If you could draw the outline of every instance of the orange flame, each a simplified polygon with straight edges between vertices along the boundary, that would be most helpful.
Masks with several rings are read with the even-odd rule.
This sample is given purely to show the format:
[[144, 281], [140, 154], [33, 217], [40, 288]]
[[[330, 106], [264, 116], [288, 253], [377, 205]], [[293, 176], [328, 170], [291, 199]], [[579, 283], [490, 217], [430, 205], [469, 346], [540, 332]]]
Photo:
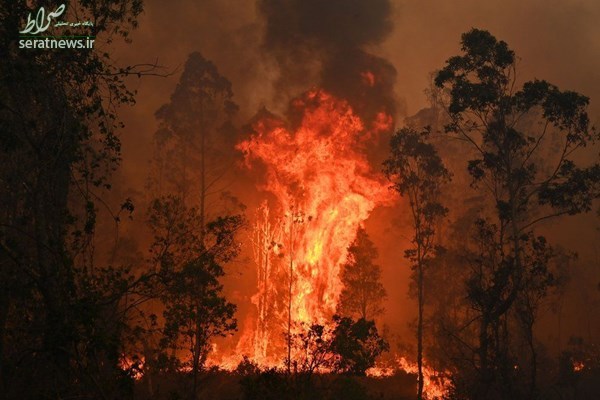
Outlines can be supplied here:
[[347, 102], [338, 99], [322, 90], [314, 90], [291, 102], [291, 114], [300, 116], [298, 126], [290, 128], [278, 118], [269, 115], [253, 124], [254, 134], [236, 147], [244, 153], [245, 164], [249, 169], [261, 164], [266, 172], [265, 182], [261, 189], [272, 194], [275, 200], [271, 208], [265, 203], [257, 212], [253, 242], [258, 275], [258, 290], [252, 301], [257, 307], [256, 322], [247, 325], [237, 346], [236, 355], [238, 361], [242, 353], [262, 365], [276, 365], [286, 358], [286, 332], [288, 314], [289, 284], [291, 278], [291, 319], [296, 327], [300, 324], [327, 323], [335, 312], [342, 287], [339, 277], [340, 267], [345, 260], [347, 248], [354, 238], [358, 227], [363, 224], [376, 206], [390, 203], [393, 197], [382, 177], [372, 171], [364, 151], [368, 140], [385, 128], [391, 128], [392, 118], [384, 113], [379, 114], [376, 121], [366, 124], [357, 116]]
[[[438, 371], [431, 367], [424, 360], [423, 369], [423, 376], [424, 386], [423, 384], [424, 399], [433, 400], [448, 398], [452, 387], [452, 383], [450, 379], [450, 371]], [[418, 375], [418, 366], [416, 362], [410, 362], [404, 357], [396, 357], [394, 365], [377, 365], [367, 370], [367, 376], [378, 378], [390, 377], [394, 375], [399, 371], [414, 375]]]
[[133, 358], [124, 354], [120, 357], [118, 365], [120, 369], [124, 371], [128, 372], [133, 379], [138, 380], [142, 379], [144, 372], [145, 357], [137, 358]]
[[[438, 371], [428, 366], [425, 361], [422, 367], [423, 375], [423, 391], [426, 399], [430, 400], [447, 398], [450, 393], [451, 383], [449, 379], [450, 374], [448, 371], [442, 372]], [[407, 373], [418, 374], [418, 368], [417, 363], [410, 362], [403, 357], [397, 359], [399, 367]]]
[[375, 84], [375, 75], [370, 71], [365, 71], [360, 73], [363, 83], [370, 87], [373, 87]]

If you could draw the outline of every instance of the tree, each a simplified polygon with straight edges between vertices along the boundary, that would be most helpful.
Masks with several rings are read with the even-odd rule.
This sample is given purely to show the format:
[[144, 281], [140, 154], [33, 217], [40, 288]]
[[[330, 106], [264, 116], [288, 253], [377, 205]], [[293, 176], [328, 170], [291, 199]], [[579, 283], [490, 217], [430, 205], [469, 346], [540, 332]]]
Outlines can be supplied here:
[[293, 337], [292, 330], [292, 311], [293, 295], [294, 273], [294, 266], [295, 256], [294, 252], [295, 250], [294, 245], [298, 232], [297, 233], [298, 227], [297, 226], [304, 223], [304, 213], [300, 211], [297, 211], [292, 208], [289, 214], [289, 227], [288, 225], [289, 233], [289, 263], [288, 278], [287, 305], [287, 357], [286, 361], [287, 367], [287, 373], [291, 374], [292, 354], [292, 341]]
[[418, 132], [410, 128], [404, 128], [397, 132], [391, 139], [391, 157], [384, 162], [384, 170], [389, 179], [393, 182], [393, 188], [408, 199], [411, 212], [413, 235], [411, 248], [405, 251], [405, 256], [411, 263], [411, 267], [415, 272], [413, 278], [417, 286], [418, 312], [417, 342], [418, 384], [417, 398], [422, 400], [423, 394], [423, 315], [425, 302], [424, 287], [424, 278], [425, 270], [437, 251], [435, 239], [436, 225], [442, 217], [446, 215], [447, 210], [439, 201], [442, 185], [449, 180], [450, 176], [433, 145], [426, 141], [429, 134], [429, 129]]
[[182, 198], [188, 205], [197, 205], [202, 218], [206, 217], [208, 211], [209, 198], [221, 195], [227, 185], [223, 182], [231, 165], [231, 154], [233, 147], [234, 132], [232, 122], [238, 107], [233, 101], [233, 94], [230, 82], [219, 73], [215, 65], [196, 51], [189, 55], [179, 82], [168, 103], [160, 107], [155, 114], [160, 126], [155, 135], [156, 148], [155, 163], [156, 171], [150, 178], [151, 187], [157, 196], [168, 194], [175, 194]]
[[[174, 351], [183, 348], [187, 349], [191, 356], [190, 365], [194, 379], [194, 397], [196, 393], [198, 372], [202, 369], [210, 348], [212, 338], [229, 334], [236, 330], [237, 322], [234, 317], [236, 306], [226, 300], [222, 292], [223, 287], [219, 280], [224, 274], [222, 265], [233, 259], [239, 251], [239, 247], [235, 240], [235, 234], [244, 223], [241, 216], [218, 217], [204, 226], [199, 224], [200, 216], [196, 208], [188, 209], [180, 198], [173, 196], [153, 201], [150, 213], [150, 222], [155, 238], [152, 250], [164, 288], [160, 297], [164, 305], [163, 317], [165, 321], [163, 330], [162, 347]], [[200, 240], [202, 234], [205, 240]]]
[[386, 292], [381, 282], [381, 268], [372, 261], [377, 258], [377, 250], [364, 229], [359, 227], [355, 240], [348, 248], [347, 262], [342, 266], [341, 279], [343, 286], [340, 296], [338, 307], [338, 313], [343, 316], [367, 319], [371, 319], [380, 315], [384, 312], [383, 303], [386, 297]]
[[300, 373], [304, 374], [307, 379], [311, 378], [312, 374], [324, 368], [328, 368], [332, 366], [334, 359], [332, 352], [332, 331], [325, 326], [318, 324], [314, 324], [304, 327], [300, 332], [293, 335], [295, 349], [297, 350], [298, 360], [294, 361], [295, 369], [299, 369]]
[[[118, 68], [108, 54], [94, 50], [72, 51], [23, 50], [18, 48], [19, 36], [29, 14], [36, 15], [40, 6], [48, 6], [45, 0], [15, 3], [1, 2], [0, 8], [0, 128], [3, 133], [0, 139], [0, 204], [0, 325], [0, 391], [8, 397], [80, 397], [85, 393], [98, 397], [107, 396], [118, 373], [118, 354], [121, 347], [122, 300], [125, 292], [130, 289], [128, 271], [94, 267], [88, 256], [95, 227], [95, 216], [99, 193], [110, 188], [109, 176], [119, 163], [120, 145], [116, 132], [121, 126], [116, 113], [118, 106], [133, 102], [133, 94], [124, 84], [124, 77], [131, 73], [142, 73], [143, 66]], [[125, 37], [137, 24], [137, 17], [142, 11], [141, 0], [66, 1], [65, 20], [94, 20], [94, 27], [84, 33], [96, 37], [97, 44]], [[47, 34], [80, 35], [78, 29], [50, 27]], [[37, 368], [22, 368], [25, 364]]]
[[560, 284], [559, 277], [552, 265], [560, 261], [559, 253], [548, 244], [546, 238], [542, 236], [535, 236], [530, 232], [527, 236], [523, 237], [523, 264], [525, 269], [522, 280], [522, 290], [515, 302], [515, 312], [518, 323], [522, 330], [523, 337], [530, 354], [530, 389], [529, 398], [535, 398], [537, 385], [537, 365], [538, 353], [536, 346], [533, 329], [541, 303], [547, 296], [549, 291], [555, 288]]
[[[448, 133], [458, 135], [477, 156], [469, 161], [467, 167], [475, 187], [484, 189], [490, 201], [487, 214], [479, 219], [479, 231], [487, 238], [481, 253], [489, 256], [484, 263], [485, 279], [470, 279], [469, 298], [479, 311], [479, 342], [477, 352], [477, 365], [480, 375], [476, 398], [490, 397], [494, 382], [498, 377], [503, 381], [494, 388], [504, 397], [514, 396], [507, 318], [528, 286], [527, 273], [536, 265], [528, 255], [526, 242], [534, 238], [533, 229], [539, 222], [565, 215], [572, 215], [589, 211], [593, 200], [599, 197], [600, 167], [598, 163], [585, 167], [578, 166], [572, 158], [576, 151], [597, 139], [599, 134], [590, 126], [586, 109], [590, 99], [572, 91], [563, 91], [543, 80], [528, 81], [519, 86], [516, 79], [516, 56], [504, 41], [499, 41], [487, 31], [474, 29], [462, 35], [462, 55], [451, 57], [435, 78], [436, 85], [446, 91], [446, 108], [451, 122], [445, 127]], [[535, 377], [530, 380], [530, 398], [535, 392]], [[559, 142], [558, 148], [553, 148], [551, 138]], [[528, 322], [528, 330], [532, 330], [533, 322]]]
[[258, 357], [265, 358], [273, 343], [268, 339], [270, 331], [279, 325], [278, 317], [281, 313], [276, 300], [279, 278], [278, 274], [277, 261], [286, 255], [282, 252], [276, 253], [283, 245], [279, 242], [282, 237], [283, 224], [272, 223], [270, 219], [270, 209], [265, 201], [257, 210], [254, 221], [251, 240], [254, 259], [257, 267], [257, 309], [258, 313], [257, 317], [254, 346], [254, 350]]
[[332, 352], [338, 357], [335, 363], [336, 371], [357, 375], [365, 375], [367, 369], [375, 365], [375, 360], [383, 352], [389, 350], [389, 344], [382, 338], [379, 335], [374, 321], [368, 321], [362, 318], [355, 321], [347, 317], [341, 317], [336, 315], [333, 318], [335, 325], [331, 347]]
[[222, 335], [236, 328], [232, 318], [235, 307], [222, 298], [222, 288], [218, 280], [224, 273], [222, 266], [233, 258], [237, 250], [233, 237], [235, 232], [243, 223], [241, 213], [244, 208], [226, 189], [231, 182], [227, 178], [232, 162], [233, 119], [238, 107], [232, 100], [233, 94], [230, 81], [220, 75], [214, 64], [206, 59], [198, 51], [189, 55], [179, 82], [168, 103], [159, 108], [155, 115], [159, 122], [159, 128], [155, 134], [156, 146], [155, 162], [158, 169], [149, 182], [159, 201], [166, 194], [181, 207], [192, 213], [195, 219], [189, 226], [196, 236], [185, 238], [192, 248], [192, 256], [175, 266], [177, 270], [167, 292], [173, 295], [164, 297], [167, 321], [167, 333], [172, 334], [175, 339], [184, 332], [191, 346], [193, 382], [193, 390], [196, 394], [198, 371], [202, 368], [208, 349], [209, 339], [216, 335]]

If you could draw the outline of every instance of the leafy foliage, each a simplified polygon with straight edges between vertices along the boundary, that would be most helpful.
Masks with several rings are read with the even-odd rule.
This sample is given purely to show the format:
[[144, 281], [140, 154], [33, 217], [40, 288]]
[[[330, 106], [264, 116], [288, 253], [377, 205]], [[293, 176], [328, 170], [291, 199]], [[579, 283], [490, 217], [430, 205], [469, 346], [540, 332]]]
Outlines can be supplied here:
[[149, 218], [155, 237], [152, 249], [156, 266], [164, 288], [160, 297], [165, 307], [163, 315], [165, 321], [162, 333], [161, 346], [164, 350], [185, 348], [190, 351], [194, 369], [202, 368], [209, 350], [210, 339], [216, 336], [224, 336], [235, 331], [237, 324], [234, 315], [236, 307], [225, 299], [222, 292], [223, 288], [219, 280], [224, 274], [222, 265], [235, 257], [239, 249], [234, 236], [244, 223], [241, 216], [220, 217], [208, 223], [204, 230], [199, 224], [200, 218], [197, 208], [187, 209], [180, 198], [172, 196], [154, 200]]
[[[527, 387], [527, 397], [537, 396], [537, 351], [532, 332], [539, 305], [557, 281], [549, 269], [556, 254], [543, 236], [535, 234], [534, 228], [543, 220], [590, 211], [594, 200], [600, 196], [600, 168], [598, 162], [584, 167], [576, 164], [572, 158], [576, 151], [598, 139], [598, 133], [589, 123], [587, 112], [589, 98], [571, 91], [563, 91], [543, 80], [528, 81], [519, 86], [516, 77], [516, 56], [506, 43], [498, 40], [487, 31], [473, 29], [462, 35], [462, 55], [450, 57], [435, 78], [435, 85], [445, 93], [443, 97], [450, 121], [445, 127], [448, 134], [456, 134], [476, 154], [466, 165], [474, 187], [482, 189], [487, 195], [487, 206], [476, 219], [471, 250], [467, 250], [472, 268], [467, 279], [467, 301], [476, 314], [469, 324], [478, 321], [477, 340], [473, 350], [475, 372], [467, 395], [477, 398], [497, 396], [512, 397], [519, 395], [517, 386]], [[508, 334], [508, 325], [516, 321], [521, 328], [521, 336], [529, 350], [529, 365], [516, 375], [513, 367], [520, 357], [515, 350], [517, 339]], [[528, 382], [523, 385], [516, 385], [517, 378]]]
[[342, 266], [341, 279], [343, 286], [338, 305], [338, 311], [341, 315], [366, 319], [381, 315], [384, 311], [382, 304], [386, 297], [386, 292], [381, 282], [381, 268], [372, 261], [377, 258], [377, 250], [364, 229], [359, 227], [355, 240], [348, 248], [348, 261]]
[[296, 334], [293, 338], [294, 346], [299, 355], [297, 359], [293, 361], [294, 366], [294, 370], [310, 376], [315, 372], [325, 370], [333, 366], [334, 356], [331, 351], [332, 332], [322, 325], [316, 324], [312, 324], [308, 329]]
[[394, 134], [390, 142], [391, 155], [384, 163], [384, 171], [393, 184], [392, 188], [407, 198], [410, 206], [413, 232], [412, 245], [409, 249], [405, 250], [405, 256], [411, 263], [411, 267], [414, 271], [413, 280], [417, 287], [418, 309], [417, 346], [418, 380], [418, 391], [417, 396], [420, 400], [423, 395], [423, 327], [425, 298], [424, 291], [425, 269], [430, 265], [432, 260], [441, 249], [435, 242], [436, 227], [448, 211], [439, 200], [442, 187], [450, 179], [450, 175], [433, 145], [428, 142], [429, 127], [420, 132], [410, 128], [403, 128]]
[[[49, 6], [47, 1], [0, 3], [0, 126], [1, 202], [0, 223], [0, 354], [0, 390], [7, 398], [80, 397], [84, 395], [107, 398], [127, 395], [128, 378], [118, 367], [127, 312], [126, 295], [141, 285], [127, 269], [93, 266], [92, 261], [93, 238], [97, 221], [97, 201], [101, 192], [110, 189], [109, 177], [120, 161], [120, 142], [116, 131], [122, 126], [117, 117], [117, 107], [133, 103], [133, 93], [125, 86], [124, 79], [128, 72], [114, 65], [109, 56], [97, 51], [53, 51], [18, 48], [19, 32], [30, 13], [34, 15], [40, 6]], [[93, 31], [88, 33], [96, 37], [97, 47], [112, 40], [112, 36], [125, 37], [137, 24], [137, 18], [142, 11], [142, 2], [138, 0], [82, 0], [67, 2], [67, 18], [94, 20]], [[72, 30], [59, 32], [65, 35], [78, 34]], [[49, 33], [58, 34], [53, 26]]]
[[358, 375], [365, 375], [366, 370], [375, 365], [376, 358], [384, 352], [389, 350], [389, 346], [387, 342], [379, 336], [375, 323], [361, 318], [355, 321], [347, 317], [334, 316], [335, 328], [333, 332], [333, 339], [331, 345], [332, 351], [339, 357], [336, 363], [336, 370], [343, 372]]

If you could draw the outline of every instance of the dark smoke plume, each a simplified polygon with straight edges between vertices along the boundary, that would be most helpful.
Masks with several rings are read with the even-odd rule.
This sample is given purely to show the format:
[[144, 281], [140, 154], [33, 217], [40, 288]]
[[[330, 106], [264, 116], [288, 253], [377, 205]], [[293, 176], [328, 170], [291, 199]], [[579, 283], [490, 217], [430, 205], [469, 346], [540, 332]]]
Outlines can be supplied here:
[[367, 48], [381, 43], [392, 30], [391, 6], [388, 0], [258, 0], [258, 7], [265, 19], [264, 50], [275, 59], [280, 69], [280, 75], [276, 87], [278, 94], [289, 98], [316, 84], [337, 96], [348, 100], [355, 110], [368, 121], [372, 121], [377, 113], [383, 111], [395, 118], [396, 112], [393, 89], [396, 78], [396, 71], [393, 65], [386, 60], [369, 53]]

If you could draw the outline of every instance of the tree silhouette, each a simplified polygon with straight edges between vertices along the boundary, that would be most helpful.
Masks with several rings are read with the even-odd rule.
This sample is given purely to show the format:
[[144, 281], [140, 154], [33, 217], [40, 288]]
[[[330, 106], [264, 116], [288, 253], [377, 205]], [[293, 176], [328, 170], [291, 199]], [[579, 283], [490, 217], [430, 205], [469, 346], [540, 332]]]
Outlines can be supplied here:
[[362, 318], [356, 320], [346, 317], [334, 316], [335, 327], [331, 344], [331, 348], [334, 354], [338, 356], [335, 367], [340, 372], [348, 373], [356, 375], [365, 375], [367, 369], [374, 366], [376, 358], [384, 352], [389, 350], [389, 345], [384, 339], [379, 336], [377, 329], [373, 321], [368, 321]]
[[411, 267], [414, 271], [413, 278], [417, 286], [418, 310], [417, 344], [418, 386], [417, 399], [423, 399], [423, 329], [425, 296], [424, 291], [424, 278], [425, 270], [437, 251], [435, 239], [436, 225], [442, 217], [446, 215], [447, 210], [439, 201], [442, 185], [449, 180], [450, 176], [433, 145], [427, 142], [429, 130], [418, 132], [410, 128], [404, 128], [397, 132], [391, 139], [391, 157], [384, 162], [384, 170], [389, 179], [393, 182], [393, 188], [408, 199], [411, 212], [413, 235], [411, 248], [405, 250], [405, 256], [411, 263]]
[[238, 254], [239, 247], [235, 240], [235, 234], [243, 224], [243, 219], [239, 216], [218, 217], [205, 226], [200, 225], [200, 216], [197, 209], [186, 207], [180, 198], [174, 196], [153, 200], [150, 215], [150, 224], [155, 238], [152, 250], [162, 285], [160, 298], [164, 305], [163, 317], [165, 322], [162, 331], [161, 348], [165, 350], [187, 349], [191, 357], [190, 366], [194, 377], [193, 395], [196, 395], [197, 375], [203, 366], [210, 349], [210, 340], [217, 336], [225, 336], [236, 330], [237, 322], [234, 317], [236, 306], [226, 300], [222, 292], [223, 287], [219, 280], [224, 274], [222, 265], [228, 262]]
[[384, 312], [383, 303], [386, 297], [386, 292], [381, 282], [381, 268], [373, 262], [377, 257], [377, 250], [364, 229], [359, 228], [355, 239], [348, 248], [347, 262], [342, 266], [340, 277], [343, 287], [341, 292], [337, 311], [340, 315], [368, 320], [378, 316]]
[[156, 148], [155, 161], [155, 172], [150, 178], [150, 185], [156, 197], [166, 194], [177, 194], [189, 205], [197, 205], [202, 217], [209, 211], [210, 199], [218, 196], [226, 189], [226, 176], [230, 169], [234, 135], [233, 120], [238, 108], [232, 99], [233, 95], [230, 82], [219, 73], [215, 65], [196, 51], [189, 55], [179, 82], [172, 95], [169, 102], [158, 109], [155, 114], [160, 126], [155, 135]]
[[[195, 220], [186, 225], [195, 235], [183, 239], [193, 247], [191, 256], [175, 265], [168, 286], [167, 295], [163, 297], [166, 309], [164, 314], [166, 319], [165, 335], [172, 338], [171, 344], [176, 347], [181, 336], [187, 338], [192, 357], [193, 393], [196, 393], [198, 372], [203, 366], [208, 350], [208, 342], [211, 337], [225, 334], [236, 328], [233, 314], [235, 307], [224, 299], [219, 279], [224, 275], [222, 265], [232, 259], [238, 250], [232, 236], [242, 223], [241, 213], [244, 208], [226, 190], [231, 181], [230, 174], [233, 133], [232, 118], [237, 110], [229, 81], [219, 73], [214, 64], [206, 59], [197, 51], [189, 55], [179, 82], [169, 101], [155, 113], [160, 125], [155, 135], [156, 147], [155, 161], [157, 170], [150, 180], [150, 186], [156, 195], [154, 205], [163, 203], [162, 208], [167, 214], [169, 207], [180, 207], [194, 215]], [[232, 252], [226, 257], [215, 255], [214, 251]]]
[[[110, 176], [120, 162], [120, 143], [117, 132], [122, 126], [117, 115], [118, 106], [133, 103], [133, 93], [125, 86], [124, 76], [145, 70], [144, 66], [118, 67], [108, 54], [100, 51], [20, 51], [17, 45], [23, 24], [30, 14], [35, 16], [40, 6], [50, 7], [49, 2], [0, 3], [0, 128], [2, 132], [0, 140], [0, 204], [0, 350], [0, 392], [4, 398], [83, 397], [122, 397], [117, 386], [125, 376], [118, 366], [127, 311], [125, 296], [133, 284], [130, 272], [123, 268], [94, 265], [92, 255], [98, 205], [102, 202], [101, 195], [110, 188]], [[64, 19], [96, 21], [92, 29], [84, 33], [96, 37], [96, 45], [125, 38], [137, 24], [137, 18], [142, 11], [142, 2], [138, 0], [101, 1], [68, 1]], [[75, 29], [62, 30], [52, 26], [47, 33], [64, 35], [81, 34]]]
[[[589, 211], [593, 200], [599, 197], [600, 167], [597, 163], [585, 168], [577, 165], [572, 158], [575, 152], [598, 138], [597, 132], [590, 127], [587, 112], [588, 98], [572, 91], [563, 91], [543, 80], [528, 81], [519, 87], [516, 78], [516, 56], [504, 41], [499, 41], [487, 31], [474, 29], [462, 35], [462, 55], [450, 57], [435, 78], [435, 84], [446, 91], [445, 104], [450, 120], [445, 131], [457, 135], [476, 155], [467, 165], [474, 186], [481, 189], [489, 200], [488, 213], [479, 220], [479, 237], [486, 238], [487, 247], [483, 252], [495, 256], [480, 264], [485, 272], [484, 279], [470, 279], [469, 299], [479, 312], [479, 343], [477, 351], [477, 366], [480, 378], [475, 398], [489, 397], [492, 386], [506, 397], [513, 396], [513, 367], [506, 321], [527, 284], [527, 272], [534, 264], [528, 266], [527, 243], [533, 236], [533, 229], [539, 222], [564, 215], [572, 215]], [[535, 394], [535, 376], [531, 376], [530, 397]]]

